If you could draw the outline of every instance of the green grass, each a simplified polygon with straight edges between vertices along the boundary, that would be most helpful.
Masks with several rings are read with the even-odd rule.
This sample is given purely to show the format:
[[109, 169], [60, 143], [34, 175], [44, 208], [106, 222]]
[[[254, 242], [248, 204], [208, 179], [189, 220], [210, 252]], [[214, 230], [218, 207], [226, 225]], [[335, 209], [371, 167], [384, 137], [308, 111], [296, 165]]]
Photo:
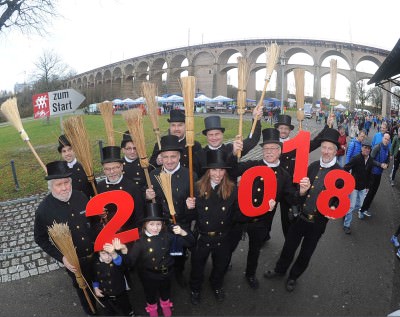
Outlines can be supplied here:
[[[1, 150], [0, 161], [0, 201], [2, 201], [24, 197], [43, 192], [47, 190], [47, 183], [44, 179], [45, 174], [26, 143], [22, 140], [14, 127], [9, 125], [0, 126], [0, 146]], [[42, 119], [38, 120], [24, 120], [23, 123], [24, 128], [28, 135], [33, 146], [44, 163], [62, 159], [57, 150], [58, 143], [57, 139], [61, 133], [60, 118], [51, 118], [48, 122]], [[103, 120], [100, 115], [85, 115], [84, 120], [87, 131], [93, 147], [94, 167], [96, 177], [102, 175], [100, 160], [100, 154], [98, 144], [98, 140], [103, 140], [103, 145], [106, 146], [106, 138]], [[145, 115], [144, 122], [148, 158], [150, 157], [156, 140], [154, 135], [149, 117]], [[234, 138], [238, 130], [238, 119], [222, 119], [222, 124], [226, 129], [224, 135], [226, 140]], [[204, 121], [203, 117], [195, 117], [195, 124], [196, 140], [205, 146], [206, 142], [205, 136], [201, 132], [204, 128]], [[114, 115], [114, 130], [122, 133], [128, 129], [121, 115]], [[168, 124], [167, 119], [169, 117], [165, 115], [160, 117], [159, 124], [162, 135], [167, 134]], [[20, 190], [16, 190], [12, 174], [10, 161], [14, 159]], [[251, 121], [244, 120], [243, 125], [244, 136], [249, 132], [251, 125]], [[115, 135], [116, 145], [119, 145], [122, 135], [116, 132]]]

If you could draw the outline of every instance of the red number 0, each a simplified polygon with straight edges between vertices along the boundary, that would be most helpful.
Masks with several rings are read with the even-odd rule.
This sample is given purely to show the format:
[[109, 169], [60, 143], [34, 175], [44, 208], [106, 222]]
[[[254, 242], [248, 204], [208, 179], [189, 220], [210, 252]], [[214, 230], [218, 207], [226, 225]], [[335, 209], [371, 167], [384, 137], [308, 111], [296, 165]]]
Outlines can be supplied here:
[[102, 214], [105, 206], [109, 204], [114, 204], [117, 206], [117, 210], [115, 214], [98, 235], [95, 242], [94, 249], [95, 252], [102, 250], [105, 243], [111, 243], [114, 238], [119, 238], [122, 243], [130, 242], [139, 239], [139, 233], [137, 228], [117, 233], [116, 233], [129, 218], [134, 210], [134, 200], [130, 194], [121, 190], [115, 190], [113, 191], [105, 192], [97, 195], [90, 200], [86, 207], [86, 216], [88, 217]]
[[298, 184], [302, 178], [307, 176], [308, 160], [309, 156], [310, 142], [310, 131], [300, 131], [294, 138], [287, 141], [283, 143], [283, 153], [289, 152], [296, 149], [295, 171], [294, 169], [293, 182]]
[[[242, 213], [247, 216], [251, 217], [255, 217], [264, 214], [269, 211], [269, 199], [276, 199], [276, 194], [277, 184], [276, 177], [274, 171], [270, 168], [266, 166], [256, 166], [249, 169], [245, 172], [243, 174], [240, 181], [240, 185], [238, 191], [238, 199], [239, 207]], [[262, 204], [258, 207], [254, 207], [252, 200], [252, 188], [255, 177], [262, 177], [264, 180], [264, 188], [263, 199]]]
[[[333, 170], [325, 175], [324, 184], [327, 190], [323, 190], [319, 195], [316, 203], [317, 207], [321, 214], [336, 219], [345, 216], [349, 209], [350, 205], [350, 200], [348, 196], [354, 190], [355, 186], [355, 181], [352, 175], [346, 171], [340, 170]], [[339, 204], [334, 210], [330, 208], [329, 204], [329, 200], [334, 197], [338, 198]], [[336, 187], [336, 180], [341, 179], [344, 181], [344, 186], [340, 189]]]

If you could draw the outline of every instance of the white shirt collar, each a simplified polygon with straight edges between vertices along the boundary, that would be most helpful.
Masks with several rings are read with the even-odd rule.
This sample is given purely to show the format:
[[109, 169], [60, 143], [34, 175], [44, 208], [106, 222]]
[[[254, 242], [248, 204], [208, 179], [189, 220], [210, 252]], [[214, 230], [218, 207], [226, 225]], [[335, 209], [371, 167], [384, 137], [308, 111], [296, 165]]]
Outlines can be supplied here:
[[162, 169], [164, 172], [172, 175], [173, 174], [177, 171], [179, 170], [180, 166], [180, 161], [177, 166], [174, 170], [170, 171], [169, 171], [163, 167]]
[[217, 149], [221, 148], [222, 144], [221, 145], [217, 147], [213, 147], [210, 145], [208, 145], [209, 149], [214, 150], [219, 150]]
[[123, 177], [123, 175], [121, 175], [119, 179], [113, 182], [109, 181], [106, 177], [105, 181], [107, 185], [108, 184], [114, 185], [120, 183]]
[[268, 166], [269, 167], [276, 167], [280, 165], [280, 161], [279, 159], [277, 163], [269, 163], [267, 162], [263, 159], [264, 164]]
[[218, 184], [216, 183], [211, 180], [210, 180], [212, 188], [215, 189], [216, 186], [220, 184]]
[[322, 156], [320, 159], [320, 166], [323, 168], [329, 168], [336, 164], [337, 158], [336, 160], [336, 156], [328, 163], [324, 163], [322, 160]]
[[288, 137], [283, 139], [284, 138], [280, 138], [280, 142], [284, 143], [285, 142], [291, 139], [290, 138], [288, 135]]
[[124, 160], [125, 158], [126, 162], [131, 163], [135, 161], [137, 159], [133, 160], [132, 160], [128, 158], [125, 156], [124, 155]]
[[67, 164], [69, 168], [73, 168], [73, 166], [77, 163], [77, 159], [75, 158], [73, 161], [69, 162], [67, 162]]

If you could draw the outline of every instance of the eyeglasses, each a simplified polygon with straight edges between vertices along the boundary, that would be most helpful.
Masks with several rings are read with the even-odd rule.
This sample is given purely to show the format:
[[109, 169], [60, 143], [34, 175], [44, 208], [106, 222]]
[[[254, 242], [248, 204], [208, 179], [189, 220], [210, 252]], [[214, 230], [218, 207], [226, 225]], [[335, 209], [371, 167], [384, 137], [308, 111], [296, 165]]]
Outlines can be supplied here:
[[121, 167], [122, 166], [113, 166], [115, 167], [111, 167], [103, 168], [104, 173], [105, 172], [110, 172], [119, 170]]
[[269, 152], [276, 151], [281, 148], [279, 147], [273, 147], [269, 148], [263, 148], [264, 151]]
[[126, 151], [132, 151], [136, 150], [136, 147], [128, 147], [124, 148]]

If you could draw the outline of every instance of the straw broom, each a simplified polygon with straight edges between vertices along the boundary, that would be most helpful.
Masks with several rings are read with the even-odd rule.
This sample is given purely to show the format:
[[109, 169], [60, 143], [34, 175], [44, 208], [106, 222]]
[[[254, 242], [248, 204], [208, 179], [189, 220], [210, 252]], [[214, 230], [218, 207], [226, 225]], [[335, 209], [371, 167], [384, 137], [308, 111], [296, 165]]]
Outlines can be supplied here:
[[28, 136], [23, 127], [17, 105], [17, 100], [15, 97], [9, 99], [2, 103], [0, 109], [8, 121], [16, 128], [20, 135], [23, 141], [27, 143], [30, 149], [41, 166], [47, 176], [47, 169], [30, 142], [29, 136]]
[[[249, 61], [245, 58], [240, 56], [238, 59], [238, 82], [237, 105], [237, 111], [239, 115], [238, 140], [242, 140], [243, 130], [243, 115], [245, 111], [246, 101], [246, 90], [248, 82], [249, 76], [249, 67], [250, 69]], [[241, 157], [241, 151], [238, 151], [237, 157], [239, 161]]]
[[158, 104], [156, 100], [156, 85], [153, 83], [147, 82], [143, 82], [141, 85], [142, 94], [146, 101], [146, 105], [148, 106], [149, 114], [152, 123], [153, 129], [154, 132], [156, 136], [159, 149], [161, 149], [160, 136], [160, 131], [158, 121]]
[[93, 159], [92, 148], [90, 143], [88, 134], [84, 125], [83, 116], [72, 116], [63, 121], [63, 127], [66, 135], [72, 146], [78, 160], [81, 163], [89, 182], [91, 183], [93, 190], [95, 195], [97, 195], [97, 189], [95, 185], [95, 181], [93, 165]]
[[295, 69], [294, 72], [296, 90], [296, 94], [297, 112], [297, 119], [299, 123], [299, 131], [303, 130], [302, 129], [302, 122], [304, 119], [304, 94], [305, 70], [303, 69]]
[[74, 266], [78, 270], [74, 273], [76, 278], [76, 279], [79, 286], [83, 291], [86, 299], [92, 312], [95, 313], [94, 307], [88, 295], [87, 290], [88, 285], [84, 277], [83, 277], [76, 251], [75, 247], [73, 243], [71, 233], [69, 228], [66, 223], [58, 223], [54, 222], [52, 226], [48, 227], [48, 232], [50, 237], [54, 244], [57, 248], [66, 258], [70, 264]]
[[194, 196], [194, 191], [193, 168], [193, 151], [192, 149], [194, 145], [194, 105], [195, 89], [196, 81], [194, 76], [189, 76], [185, 77], [182, 77], [181, 80], [182, 91], [184, 100], [185, 114], [186, 143], [186, 146], [188, 146], [189, 172], [189, 194], [192, 199]]
[[169, 211], [173, 221], [173, 224], [176, 224], [176, 220], [175, 215], [176, 214], [175, 209], [173, 202], [171, 180], [171, 174], [165, 173], [166, 172], [161, 172], [160, 174], [155, 176], [156, 179], [162, 189], [163, 192], [168, 204]]
[[108, 142], [106, 143], [110, 146], [115, 146], [114, 132], [113, 129], [113, 113], [114, 111], [112, 102], [108, 101], [103, 102], [98, 105], [103, 121], [104, 121], [105, 129], [107, 137]]
[[[279, 55], [280, 50], [279, 46], [275, 43], [272, 43], [266, 53], [267, 58], [266, 63], [266, 70], [265, 81], [262, 93], [260, 99], [260, 100], [257, 105], [257, 109], [262, 108], [266, 90], [270, 80], [273, 71], [276, 65]], [[258, 120], [254, 120], [249, 137], [250, 138], [251, 138], [254, 132], [257, 121]]]
[[[331, 59], [330, 62], [330, 80], [331, 78], [330, 87], [330, 105], [331, 107], [330, 112], [331, 117], [333, 113], [333, 107], [334, 107], [336, 102], [335, 99], [336, 84], [337, 74], [337, 60], [335, 59]], [[329, 127], [332, 128], [332, 126]]]
[[[149, 173], [148, 171], [149, 163], [147, 156], [146, 149], [144, 133], [143, 124], [142, 111], [139, 109], [132, 109], [125, 111], [122, 115], [125, 121], [131, 136], [134, 140], [139, 157], [141, 167], [143, 168], [148, 188], [151, 189], [151, 183]], [[152, 201], [154, 204], [155, 200], [153, 197]]]

